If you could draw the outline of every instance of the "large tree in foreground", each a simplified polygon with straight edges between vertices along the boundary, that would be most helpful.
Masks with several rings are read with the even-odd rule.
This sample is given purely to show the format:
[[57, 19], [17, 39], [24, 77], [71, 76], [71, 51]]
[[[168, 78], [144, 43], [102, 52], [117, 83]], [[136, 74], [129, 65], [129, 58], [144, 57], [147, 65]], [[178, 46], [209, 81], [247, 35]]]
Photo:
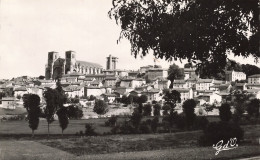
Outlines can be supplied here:
[[121, 26], [121, 33], [119, 39], [124, 37], [130, 41], [132, 54], [136, 56], [139, 54], [144, 57], [149, 51], [153, 51], [154, 56], [158, 58], [164, 58], [167, 60], [187, 59], [191, 62], [198, 62], [198, 69], [208, 67], [207, 72], [211, 74], [221, 72], [226, 63], [227, 55], [229, 53], [235, 56], [241, 56], [246, 57], [250, 55], [256, 58], [259, 57], [259, 17], [258, 0], [170, 0], [113, 0], [113, 7], [109, 12], [109, 16], [115, 19], [117, 23]]

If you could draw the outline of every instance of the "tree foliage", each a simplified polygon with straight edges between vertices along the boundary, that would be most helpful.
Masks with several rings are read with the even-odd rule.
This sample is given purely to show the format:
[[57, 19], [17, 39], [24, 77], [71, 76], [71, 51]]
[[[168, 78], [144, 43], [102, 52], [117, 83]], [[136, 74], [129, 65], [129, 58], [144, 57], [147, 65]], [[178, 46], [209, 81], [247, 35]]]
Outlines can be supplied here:
[[172, 81], [171, 82], [170, 87], [171, 89], [173, 85], [173, 81], [176, 79], [183, 79], [184, 77], [184, 70], [180, 68], [179, 67], [178, 65], [174, 64], [170, 65], [170, 66], [168, 70], [168, 78], [167, 76], [168, 80]]
[[192, 126], [194, 121], [196, 117], [195, 113], [194, 113], [196, 105], [196, 103], [193, 99], [189, 99], [185, 101], [184, 102], [182, 108], [183, 106], [183, 113], [184, 111], [187, 127], [188, 127]]
[[153, 111], [154, 116], [160, 116], [161, 105], [158, 103], [157, 102], [154, 106], [154, 113]]
[[24, 106], [26, 109], [28, 114], [29, 126], [32, 130], [32, 136], [34, 136], [34, 129], [35, 131], [38, 127], [39, 121], [39, 117], [41, 113], [41, 110], [39, 106], [40, 104], [40, 97], [38, 95], [34, 94], [24, 94], [23, 98]]
[[231, 119], [232, 115], [231, 110], [229, 109], [231, 109], [229, 104], [225, 103], [221, 105], [219, 109], [219, 114], [221, 121], [227, 121], [227, 122]]
[[164, 94], [163, 98], [165, 101], [165, 105], [169, 105], [171, 107], [170, 111], [171, 109], [171, 113], [176, 106], [176, 103], [181, 101], [180, 94], [179, 92], [175, 90], [171, 90], [170, 92], [170, 90], [166, 90]]
[[95, 104], [93, 110], [94, 112], [100, 115], [103, 115], [108, 112], [108, 105], [105, 101], [97, 99], [96, 101], [95, 99]]
[[254, 57], [259, 57], [259, 23], [258, 19], [259, 13], [258, 4], [258, 0], [235, 0], [231, 1], [225, 0], [195, 0], [191, 1], [183, 0], [163, 0], [159, 1], [155, 0], [113, 0], [113, 6], [109, 12], [110, 18], [114, 18], [121, 28], [120, 39], [124, 37], [130, 41], [131, 47], [131, 52], [135, 57], [139, 54], [144, 57], [151, 49], [155, 57], [164, 58], [167, 60], [187, 59], [191, 62], [198, 62], [198, 68], [209, 68], [208, 73], [214, 73], [223, 69], [226, 63], [227, 53], [230, 53], [236, 56], [248, 57], [250, 54]]
[[260, 100], [258, 99], [252, 99], [248, 105], [246, 109], [249, 115], [255, 117], [259, 117], [260, 105]]
[[83, 111], [82, 110], [79, 106], [75, 105], [69, 105], [67, 109], [67, 113], [69, 118], [72, 119], [81, 119], [83, 116]]
[[152, 105], [148, 103], [149, 104], [145, 104], [143, 108], [143, 116], [151, 116], [152, 109]]

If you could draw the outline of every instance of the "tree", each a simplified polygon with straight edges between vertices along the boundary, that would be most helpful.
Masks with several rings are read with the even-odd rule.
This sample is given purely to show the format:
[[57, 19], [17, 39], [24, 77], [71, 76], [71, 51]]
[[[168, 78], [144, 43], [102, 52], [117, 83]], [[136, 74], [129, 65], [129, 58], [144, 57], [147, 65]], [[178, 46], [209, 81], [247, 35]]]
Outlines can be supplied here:
[[126, 104], [127, 104], [128, 99], [126, 95], [123, 95], [121, 99], [121, 103]]
[[56, 84], [57, 88], [56, 86], [57, 95], [57, 99], [56, 99], [58, 104], [58, 108], [57, 113], [59, 121], [60, 126], [62, 130], [62, 135], [63, 137], [63, 133], [66, 128], [67, 128], [69, 121], [68, 119], [67, 108], [64, 107], [64, 103], [66, 102], [66, 96], [64, 91], [61, 85], [60, 80], [61, 79], [59, 79]]
[[208, 112], [214, 111], [212, 110], [216, 107], [213, 105], [212, 105], [204, 103], [203, 105], [205, 108], [205, 110], [207, 113], [208, 116]]
[[260, 100], [258, 99], [252, 99], [248, 105], [246, 109], [248, 113], [250, 116], [258, 118], [259, 117], [260, 105]]
[[192, 63], [186, 63], [185, 65], [184, 63], [184, 68], [193, 68], [194, 67]]
[[149, 104], [145, 104], [143, 108], [143, 116], [151, 116], [152, 108], [151, 104], [147, 103]]
[[64, 131], [67, 127], [69, 123], [67, 112], [67, 108], [63, 107], [62, 107], [58, 109], [57, 113], [59, 121], [60, 126], [62, 130], [62, 135], [63, 137], [63, 133]]
[[189, 100], [184, 101], [182, 108], [183, 106], [183, 113], [184, 111], [187, 127], [188, 127], [192, 126], [196, 117], [195, 113], [194, 113], [196, 105], [196, 102], [192, 99], [187, 99]]
[[170, 106], [170, 112], [173, 112], [175, 107], [176, 107], [177, 102], [180, 102], [181, 101], [180, 94], [178, 91], [174, 90], [171, 91], [167, 90], [164, 94], [163, 99], [165, 99], [165, 104]]
[[154, 106], [154, 113], [153, 111], [154, 115], [155, 116], [160, 116], [161, 105], [158, 103], [157, 102]]
[[68, 118], [73, 119], [81, 119], [83, 116], [83, 112], [81, 108], [80, 110], [80, 107], [76, 105], [69, 105], [67, 109], [67, 112]]
[[46, 76], [40, 75], [38, 78], [41, 80], [43, 80], [45, 77]]
[[89, 100], [90, 101], [92, 101], [96, 99], [96, 97], [92, 95], [90, 95]]
[[139, 127], [140, 124], [142, 119], [142, 115], [139, 111], [135, 110], [132, 114], [132, 116], [130, 118], [131, 121], [136, 130], [137, 131], [138, 131]]
[[168, 75], [167, 79], [171, 81], [170, 87], [168, 88], [172, 88], [173, 87], [173, 83], [175, 79], [183, 79], [184, 77], [184, 70], [179, 68], [179, 66], [175, 64], [173, 64], [169, 67], [168, 71]]
[[38, 127], [39, 121], [39, 117], [41, 113], [41, 110], [39, 106], [40, 104], [40, 97], [38, 95], [34, 94], [24, 94], [23, 98], [24, 106], [26, 109], [28, 114], [29, 126], [32, 130], [32, 137], [34, 137], [34, 129], [35, 131]]
[[138, 100], [139, 105], [140, 103], [144, 103], [147, 102], [148, 99], [146, 95], [141, 95]]
[[221, 121], [226, 121], [227, 122], [231, 119], [232, 115], [231, 111], [229, 110], [231, 109], [229, 104], [225, 103], [221, 105], [219, 109], [219, 114]]
[[131, 53], [136, 57], [139, 53], [143, 57], [152, 50], [155, 57], [164, 58], [167, 60], [188, 59], [189, 62], [197, 62], [198, 68], [209, 68], [208, 73], [219, 73], [225, 66], [228, 53], [237, 56], [247, 57], [251, 55], [256, 58], [259, 56], [259, 23], [258, 19], [259, 13], [258, 4], [258, 0], [235, 0], [231, 1], [223, 0], [214, 1], [208, 0], [194, 0], [190, 1], [184, 0], [164, 0], [160, 1], [152, 0], [127, 1], [123, 0], [113, 0], [113, 6], [109, 12], [110, 18], [114, 18], [121, 27], [121, 31], [119, 40], [124, 37], [130, 41], [131, 47]]
[[44, 110], [45, 115], [48, 125], [48, 137], [49, 135], [49, 126], [54, 120], [54, 115], [56, 112], [59, 106], [60, 102], [58, 101], [59, 97], [58, 93], [56, 89], [47, 88], [47, 90], [43, 92], [45, 93], [43, 95], [46, 101], [46, 106]]
[[108, 106], [106, 102], [105, 104], [105, 101], [97, 99], [96, 101], [95, 99], [95, 104], [93, 110], [94, 112], [100, 115], [103, 115], [108, 112]]

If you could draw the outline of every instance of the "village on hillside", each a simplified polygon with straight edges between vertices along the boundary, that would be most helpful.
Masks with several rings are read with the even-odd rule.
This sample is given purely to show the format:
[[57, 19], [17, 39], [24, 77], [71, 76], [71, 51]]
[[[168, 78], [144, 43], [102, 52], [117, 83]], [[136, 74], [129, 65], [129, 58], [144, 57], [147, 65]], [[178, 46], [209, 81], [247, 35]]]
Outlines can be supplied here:
[[[57, 81], [59, 80], [66, 96], [70, 99], [78, 99], [78, 105], [85, 109], [83, 118], [97, 118], [98, 114], [91, 113], [96, 99], [104, 100], [113, 107], [117, 108], [105, 115], [106, 116], [130, 114], [134, 111], [132, 108], [124, 104], [124, 99], [131, 97], [139, 97], [144, 94], [147, 98], [147, 103], [154, 104], [159, 103], [163, 106], [164, 102], [164, 92], [167, 90], [177, 90], [180, 94], [180, 99], [175, 108], [178, 113], [182, 112], [182, 103], [186, 100], [193, 99], [198, 103], [194, 112], [198, 115], [218, 115], [218, 109], [214, 109], [210, 112], [206, 112], [206, 106], [213, 105], [217, 107], [226, 102], [232, 101], [232, 92], [236, 91], [240, 91], [255, 98], [260, 98], [260, 74], [247, 76], [245, 73], [232, 70], [225, 71], [225, 80], [207, 79], [200, 78], [200, 75], [196, 74], [196, 67], [191, 67], [182, 69], [183, 73], [182, 79], [177, 78], [171, 83], [169, 79], [169, 70], [158, 65], [141, 66], [139, 70], [125, 70], [117, 69], [117, 63], [120, 63], [117, 57], [109, 55], [106, 62], [106, 69], [99, 64], [76, 60], [76, 52], [68, 50], [65, 54], [65, 58], [61, 58], [57, 52], [49, 52], [45, 72], [45, 76], [33, 77], [24, 76], [0, 81], [0, 108], [10, 109], [23, 108], [23, 95], [28, 94], [35, 94], [39, 96], [41, 100], [41, 107], [44, 108], [46, 104], [43, 94], [47, 88], [55, 89]], [[132, 105], [132, 102], [127, 103]], [[69, 104], [65, 104], [67, 107]]]

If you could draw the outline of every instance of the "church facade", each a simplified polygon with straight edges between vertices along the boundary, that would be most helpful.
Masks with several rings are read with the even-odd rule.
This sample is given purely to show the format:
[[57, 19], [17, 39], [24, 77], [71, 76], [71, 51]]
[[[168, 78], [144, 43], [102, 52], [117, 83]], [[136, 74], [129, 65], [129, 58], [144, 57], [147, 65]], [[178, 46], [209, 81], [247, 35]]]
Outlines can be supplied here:
[[59, 57], [59, 53], [54, 51], [48, 53], [48, 60], [47, 64], [45, 68], [45, 79], [54, 79], [61, 78], [63, 75], [68, 74], [72, 72], [76, 72], [84, 74], [101, 74], [103, 70], [103, 67], [100, 65], [96, 63], [93, 63], [84, 61], [80, 61], [76, 60], [76, 52], [72, 51], [66, 51], [65, 54], [65, 58], [61, 58]]

